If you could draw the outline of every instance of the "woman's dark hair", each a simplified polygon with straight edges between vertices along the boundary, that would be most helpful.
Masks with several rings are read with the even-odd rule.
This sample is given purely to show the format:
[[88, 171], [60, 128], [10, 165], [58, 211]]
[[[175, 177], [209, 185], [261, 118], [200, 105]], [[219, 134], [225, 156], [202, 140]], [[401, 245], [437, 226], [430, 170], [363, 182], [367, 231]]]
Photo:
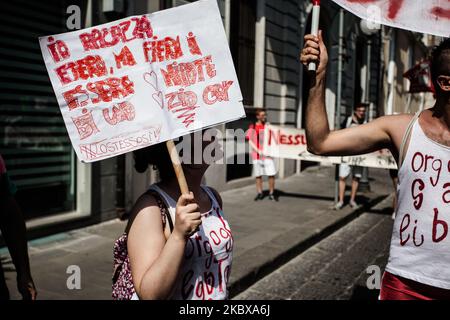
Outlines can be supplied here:
[[145, 172], [150, 165], [154, 166], [158, 169], [161, 179], [165, 179], [170, 178], [174, 175], [174, 171], [168, 150], [165, 143], [159, 143], [159, 144], [136, 150], [133, 153], [135, 165], [135, 170], [140, 173]]

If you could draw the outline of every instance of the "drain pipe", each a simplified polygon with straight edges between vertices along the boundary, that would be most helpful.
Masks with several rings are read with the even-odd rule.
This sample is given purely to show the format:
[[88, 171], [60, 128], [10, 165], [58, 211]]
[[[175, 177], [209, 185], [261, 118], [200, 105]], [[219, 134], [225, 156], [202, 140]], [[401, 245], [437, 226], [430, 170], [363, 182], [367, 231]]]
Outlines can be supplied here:
[[389, 46], [389, 55], [388, 74], [387, 78], [389, 91], [387, 102], [386, 115], [392, 115], [394, 111], [393, 109], [394, 101], [394, 95], [395, 85], [394, 81], [395, 71], [395, 62], [396, 40], [396, 33], [395, 29], [391, 29], [391, 34]]
[[[336, 105], [335, 126], [335, 130], [339, 130], [341, 122], [341, 115], [342, 89], [342, 82], [343, 60], [343, 55], [344, 23], [344, 10], [340, 8], [339, 15], [339, 31], [338, 54], [338, 59], [337, 82]], [[339, 200], [339, 165], [335, 165], [335, 194], [334, 199], [336, 204]]]

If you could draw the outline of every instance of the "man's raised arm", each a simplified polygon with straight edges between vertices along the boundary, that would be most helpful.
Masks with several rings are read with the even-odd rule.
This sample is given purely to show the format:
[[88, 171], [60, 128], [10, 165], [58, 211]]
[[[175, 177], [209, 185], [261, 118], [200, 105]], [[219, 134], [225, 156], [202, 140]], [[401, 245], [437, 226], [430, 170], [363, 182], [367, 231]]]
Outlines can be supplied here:
[[[325, 101], [326, 71], [328, 60], [328, 54], [322, 38], [322, 31], [318, 36], [310, 35], [306, 35], [304, 48], [301, 53], [301, 62], [306, 66], [311, 62], [318, 63], [317, 72], [310, 74], [310, 83], [309, 96], [306, 109], [306, 134], [308, 150], [313, 154], [331, 156], [364, 154], [384, 148], [388, 148], [395, 151], [397, 150], [402, 136], [404, 127], [406, 127], [410, 116], [394, 116], [382, 117], [374, 120], [367, 124], [335, 131], [330, 131], [326, 112]], [[397, 120], [402, 130], [394, 130], [394, 124]]]

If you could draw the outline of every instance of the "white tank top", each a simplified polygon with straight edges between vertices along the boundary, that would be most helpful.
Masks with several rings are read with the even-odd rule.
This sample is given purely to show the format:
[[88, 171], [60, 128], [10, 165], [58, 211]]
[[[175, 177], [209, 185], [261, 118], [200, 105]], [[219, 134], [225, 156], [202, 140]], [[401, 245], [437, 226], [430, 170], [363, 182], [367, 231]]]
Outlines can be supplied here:
[[[228, 298], [227, 285], [229, 281], [232, 260], [233, 240], [229, 224], [225, 219], [221, 208], [217, 200], [211, 190], [205, 186], [201, 187], [208, 195], [212, 202], [212, 206], [210, 210], [202, 215], [202, 222], [198, 231], [189, 238], [185, 247], [184, 260], [177, 281], [169, 299], [180, 300], [224, 300]], [[175, 220], [176, 201], [160, 188], [156, 185], [151, 185], [150, 190], [156, 191], [162, 198], [167, 206], [174, 224]], [[135, 293], [132, 299], [139, 299]]]
[[397, 187], [398, 203], [391, 242], [389, 259], [386, 271], [398, 276], [443, 289], [450, 289], [450, 148], [434, 141], [427, 137], [421, 127], [417, 119], [413, 126], [409, 146], [404, 160], [399, 171], [399, 181]]

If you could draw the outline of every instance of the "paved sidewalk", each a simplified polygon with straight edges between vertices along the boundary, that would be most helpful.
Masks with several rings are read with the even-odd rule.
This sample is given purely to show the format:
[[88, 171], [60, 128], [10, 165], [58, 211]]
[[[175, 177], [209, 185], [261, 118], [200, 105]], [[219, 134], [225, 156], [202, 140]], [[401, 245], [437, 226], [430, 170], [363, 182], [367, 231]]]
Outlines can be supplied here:
[[[334, 167], [313, 167], [299, 174], [277, 182], [276, 186], [280, 193], [279, 202], [272, 202], [266, 199], [254, 203], [255, 190], [253, 185], [221, 193], [224, 203], [224, 209], [230, 223], [235, 241], [234, 258], [231, 276], [231, 296], [234, 296], [280, 266], [350, 221], [371, 206], [380, 201], [392, 192], [392, 183], [386, 170], [370, 169], [371, 191], [363, 193], [356, 199], [365, 205], [356, 211], [347, 206], [339, 211], [332, 210], [334, 190]], [[38, 291], [38, 299], [111, 299], [112, 252], [113, 241], [123, 232], [126, 223], [118, 220], [114, 220], [100, 224], [31, 241], [29, 247], [32, 272]], [[15, 272], [4, 247], [0, 252], [12, 298], [17, 300], [19, 296], [15, 287]], [[79, 266], [81, 271], [81, 290], [69, 290], [66, 283], [70, 274], [66, 273], [67, 268], [72, 265]]]
[[367, 271], [369, 266], [377, 266], [381, 269], [380, 276], [382, 275], [387, 262], [393, 225], [391, 210], [393, 200], [391, 195], [332, 234], [297, 256], [232, 299], [239, 300], [354, 300], [376, 301], [380, 290], [370, 290], [366, 283], [370, 275]]

